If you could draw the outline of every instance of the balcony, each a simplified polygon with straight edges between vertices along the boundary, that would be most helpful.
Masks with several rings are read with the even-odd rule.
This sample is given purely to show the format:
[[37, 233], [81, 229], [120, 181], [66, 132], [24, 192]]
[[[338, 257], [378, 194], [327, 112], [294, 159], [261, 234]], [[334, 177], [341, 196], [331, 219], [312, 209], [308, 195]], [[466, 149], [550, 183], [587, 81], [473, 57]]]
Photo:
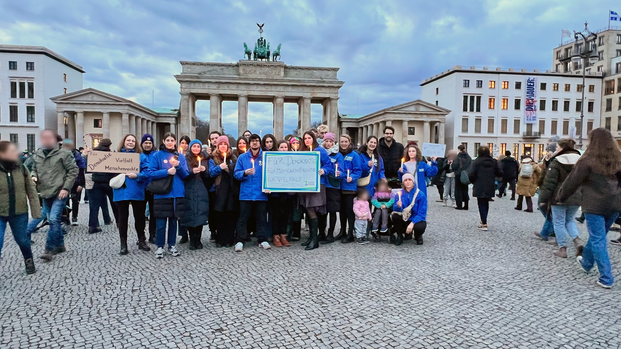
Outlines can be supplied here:
[[541, 137], [540, 132], [530, 132], [526, 131], [528, 132], [523, 132], [522, 138], [525, 139], [540, 139]]

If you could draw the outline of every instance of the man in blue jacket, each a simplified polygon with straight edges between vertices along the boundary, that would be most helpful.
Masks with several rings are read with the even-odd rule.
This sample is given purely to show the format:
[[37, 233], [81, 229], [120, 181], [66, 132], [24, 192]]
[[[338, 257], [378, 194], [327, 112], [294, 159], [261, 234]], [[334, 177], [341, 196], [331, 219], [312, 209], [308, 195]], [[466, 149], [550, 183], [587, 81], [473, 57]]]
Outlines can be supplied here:
[[266, 250], [272, 248], [266, 240], [267, 222], [267, 202], [268, 198], [267, 194], [262, 191], [262, 161], [261, 138], [258, 134], [252, 134], [249, 138], [249, 150], [245, 153], [239, 156], [234, 172], [234, 177], [241, 182], [240, 187], [240, 201], [239, 218], [237, 228], [237, 241], [235, 247], [235, 252], [242, 252], [244, 244], [247, 238], [247, 225], [250, 215], [254, 211], [257, 223], [257, 235], [259, 246]]

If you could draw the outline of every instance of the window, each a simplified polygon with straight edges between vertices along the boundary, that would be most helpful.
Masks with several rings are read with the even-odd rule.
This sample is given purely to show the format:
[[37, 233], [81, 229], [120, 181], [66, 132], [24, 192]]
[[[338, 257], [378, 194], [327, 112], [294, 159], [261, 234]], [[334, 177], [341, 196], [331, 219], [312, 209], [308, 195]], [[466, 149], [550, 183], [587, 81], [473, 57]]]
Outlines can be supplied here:
[[26, 62], [26, 70], [29, 71], [34, 71], [34, 62]]
[[67, 80], [67, 75], [65, 72], [63, 75], [63, 80], [66, 84]]
[[9, 70], [17, 70], [17, 62], [15, 61], [9, 61]]
[[576, 103], [576, 112], [580, 112], [582, 107], [582, 102], [581, 100], [577, 100]]
[[438, 100], [436, 100], [435, 103], [436, 106], [440, 105], [438, 104]]
[[479, 151], [478, 150], [480, 146], [480, 143], [474, 143], [474, 147], [475, 151]]
[[541, 135], [545, 134], [545, 120], [539, 120], [538, 130], [540, 134]]
[[605, 90], [604, 94], [607, 95], [614, 94], [615, 92], [615, 81], [614, 79], [612, 80], [605, 81]]
[[591, 120], [590, 119], [587, 123], [587, 133], [593, 130], [593, 121]]
[[35, 106], [26, 106], [27, 118], [27, 122], [35, 122]]
[[517, 143], [515, 143], [512, 145], [513, 149], [512, 153], [514, 158], [518, 158], [519, 156], [519, 144]]
[[599, 51], [598, 54], [598, 61], [602, 61], [604, 58], [604, 53], [603, 51]]
[[611, 129], [611, 117], [606, 117], [605, 120], [605, 128], [610, 131]]
[[543, 99], [539, 101], [539, 110], [541, 111], [545, 111], [546, 109], [546, 101], [547, 100]]
[[526, 124], [526, 131], [525, 131], [527, 135], [533, 135], [533, 124]]
[[495, 87], [495, 81], [489, 81], [489, 84], [488, 85], [490, 89], [494, 89]]
[[538, 144], [538, 150], [539, 160], [541, 160], [545, 154], [544, 155], [545, 147], [544, 149], [545, 145], [543, 144]]
[[617, 44], [621, 44], [621, 35], [618, 34], [617, 36], [617, 40], [616, 42]]
[[26, 98], [26, 85], [24, 81], [20, 81], [19, 84], [19, 98]]
[[502, 98], [501, 103], [501, 109], [503, 110], [507, 110], [508, 108], [508, 98]]
[[553, 100], [552, 103], [552, 111], [558, 111], [558, 100]]
[[[621, 50], [616, 50], [616, 57], [617, 57], [621, 56]], [[619, 71], [617, 68], [617, 73], [619, 73]], [[618, 63], [617, 64], [618, 66]]]
[[595, 91], [595, 85], [589, 85], [589, 91], [590, 93], [594, 93]]
[[582, 130], [582, 124], [580, 120], [578, 120], [575, 122], [576, 132], [576, 136], [581, 136]]
[[571, 90], [571, 85], [569, 84], [565, 84], [564, 87], [564, 91], [566, 92], [570, 92]]
[[36, 150], [35, 147], [35, 134], [27, 134], [27, 149], [29, 152], [33, 152]]
[[509, 87], [509, 82], [507, 81], [503, 81], [502, 84], [502, 89], [508, 89]]
[[468, 143], [466, 142], [462, 142], [461, 145], [462, 145], [465, 147], [466, 153], [468, 149]]
[[514, 101], [514, 110], [520, 110], [521, 108], [521, 99], [516, 98]]
[[492, 110], [495, 109], [495, 99], [494, 97], [490, 97], [488, 100], [488, 109]]
[[464, 81], [463, 79], [463, 87], [465, 88], [469, 88], [469, 85], [470, 81], [465, 79]]
[[550, 134], [553, 135], [557, 135], [558, 133], [558, 121], [556, 120], [552, 120], [551, 123], [551, 127]]
[[10, 142], [15, 143], [13, 144], [18, 144], [19, 140], [18, 138], [18, 134], [12, 134], [14, 133], [10, 134]]
[[545, 91], [547, 86], [547, 84], [542, 82], [541, 84], [540, 82], [540, 89], [541, 91]]
[[577, 87], [577, 92], [582, 92], [583, 88], [583, 85], [582, 84], [578, 84]]
[[463, 103], [462, 110], [465, 112], [469, 111], [468, 110], [468, 96], [466, 95], [463, 96], [463, 100], [462, 105]]
[[468, 117], [462, 117], [462, 125], [461, 129], [462, 133], [468, 133]]
[[507, 128], [508, 120], [506, 119], [501, 119], [501, 134], [507, 134]]
[[493, 134], [495, 133], [494, 128], [494, 118], [490, 117], [489, 119], [488, 117], [487, 133], [489, 134]]
[[440, 94], [439, 93], [439, 88], [436, 88], [436, 95]]
[[476, 88], [482, 88], [483, 84], [483, 81], [481, 80], [476, 80]]
[[487, 146], [493, 154], [494, 151], [494, 144], [492, 143], [487, 143]]
[[476, 96], [476, 112], [480, 112], [481, 110], [481, 101], [482, 97], [480, 96]]
[[500, 146], [500, 154], [503, 154], [504, 155], [506, 151], [506, 143], [501, 143]]
[[481, 96], [477, 96], [471, 95], [473, 96], [464, 95], [463, 98], [462, 106], [462, 110], [465, 112], [475, 112], [480, 112], [481, 108]]
[[563, 110], [564, 112], [568, 112], [570, 109], [570, 102], [569, 100], [565, 100], [563, 106]]
[[11, 105], [9, 106], [10, 122], [18, 122], [18, 106], [16, 105]]
[[555, 67], [555, 72], [560, 72], [560, 63], [557, 63]]
[[[415, 127], [408, 127], [408, 136], [414, 136], [415, 134]], [[102, 119], [95, 119], [95, 122], [99, 121], [98, 122], [98, 126], [97, 124], [93, 127], [98, 128], [102, 128]]]
[[519, 134], [520, 132], [520, 119], [514, 119], [514, 127], [513, 125], [514, 130], [513, 134]]
[[606, 107], [605, 111], [608, 112], [612, 110], [612, 100], [613, 99], [610, 98], [606, 99]]
[[556, 52], [556, 59], [559, 60], [560, 60], [561, 56], [561, 50], [557, 51]]
[[481, 118], [475, 118], [475, 128], [474, 132], [478, 134], [481, 133]]
[[568, 120], [564, 120], [562, 126], [563, 124], [563, 131], [562, 129], [563, 135], [568, 135], [569, 133], [569, 122]]
[[28, 88], [28, 98], [30, 99], [34, 98], [34, 82], [27, 82]]
[[589, 112], [593, 112], [594, 107], [594, 103], [593, 101], [589, 101], [588, 104], [587, 111]]
[[470, 96], [470, 103], [469, 110], [470, 112], [474, 112], [474, 106], [475, 96]]
[[597, 39], [599, 39], [598, 44], [599, 46], [603, 46], [604, 45], [604, 41], [605, 37], [603, 36], [601, 36]]
[[17, 98], [17, 92], [18, 88], [17, 81], [12, 81], [10, 82], [11, 92], [11, 98]]
[[557, 83], [553, 83], [553, 91], [558, 91], [559, 89], [559, 84]]
[[521, 88], [521, 82], [517, 81], [515, 83], [515, 88], [516, 90], [520, 90]]

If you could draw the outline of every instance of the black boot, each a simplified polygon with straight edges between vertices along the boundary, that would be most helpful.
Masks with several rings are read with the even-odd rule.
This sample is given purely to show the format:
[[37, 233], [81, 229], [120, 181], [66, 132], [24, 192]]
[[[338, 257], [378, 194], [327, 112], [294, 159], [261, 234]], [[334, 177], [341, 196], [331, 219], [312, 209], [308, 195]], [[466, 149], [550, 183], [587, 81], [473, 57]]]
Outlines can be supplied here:
[[469, 202], [467, 201], [464, 202], [463, 210], [468, 210], [469, 208]]
[[[303, 242], [302, 243], [301, 245], [304, 246], [308, 246], [311, 242], [313, 238], [311, 234], [309, 233], [309, 235], [307, 239]], [[310, 232], [310, 223], [309, 225], [309, 230]]]
[[189, 242], [189, 250], [196, 250], [196, 234], [192, 232], [188, 232]]
[[34, 274], [36, 271], [34, 263], [33, 258], [28, 258], [30, 259], [26, 259], [25, 262], [26, 273], [30, 275], [30, 274]]
[[305, 250], [311, 250], [315, 249], [319, 247], [318, 226], [318, 220], [316, 219], [311, 219], [309, 224], [310, 228], [309, 230], [310, 236], [310, 243], [306, 246]]
[[323, 244], [327, 244], [332, 243], [335, 241], [335, 238], [332, 231], [328, 231], [327, 235], [324, 241], [322, 241]]
[[202, 243], [201, 244], [202, 234], [202, 230], [196, 233], [196, 246], [195, 244], [196, 249], [203, 249], [204, 247]]
[[402, 244], [403, 242], [403, 236], [400, 232], [396, 233], [395, 245], [398, 246]]
[[294, 221], [293, 223], [291, 241], [299, 241], [301, 236], [301, 221]]
[[121, 242], [121, 246], [119, 254], [122, 255], [127, 255], [128, 253], [128, 248], [126, 240], [125, 242]]
[[318, 233], [318, 240], [321, 241], [326, 241], [326, 236], [325, 231], [322, 231]]
[[138, 244], [138, 248], [141, 250], [145, 251], [149, 251], [151, 250], [147, 243], [144, 241], [139, 241]]
[[346, 238], [346, 232], [345, 230], [341, 230], [337, 236], [336, 235], [335, 240], [340, 240], [344, 238], [345, 236]]
[[350, 232], [348, 232], [347, 236], [342, 239], [341, 242], [342, 243], [350, 243], [354, 241], [355, 241], [355, 239], [353, 233], [353, 229], [350, 228]]

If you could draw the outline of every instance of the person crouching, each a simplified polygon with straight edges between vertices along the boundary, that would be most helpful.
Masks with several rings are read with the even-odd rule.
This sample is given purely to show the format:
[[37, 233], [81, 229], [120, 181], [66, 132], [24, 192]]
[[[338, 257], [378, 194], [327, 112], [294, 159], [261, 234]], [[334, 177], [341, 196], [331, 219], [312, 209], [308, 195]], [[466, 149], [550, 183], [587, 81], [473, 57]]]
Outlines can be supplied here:
[[402, 244], [404, 238], [404, 234], [409, 235], [413, 233], [417, 245], [423, 245], [423, 235], [426, 229], [427, 200], [424, 194], [416, 186], [414, 182], [414, 178], [411, 174], [407, 173], [402, 176], [403, 189], [399, 190], [393, 206], [393, 213], [391, 217], [393, 225], [392, 234], [390, 238], [390, 242], [398, 246]]

